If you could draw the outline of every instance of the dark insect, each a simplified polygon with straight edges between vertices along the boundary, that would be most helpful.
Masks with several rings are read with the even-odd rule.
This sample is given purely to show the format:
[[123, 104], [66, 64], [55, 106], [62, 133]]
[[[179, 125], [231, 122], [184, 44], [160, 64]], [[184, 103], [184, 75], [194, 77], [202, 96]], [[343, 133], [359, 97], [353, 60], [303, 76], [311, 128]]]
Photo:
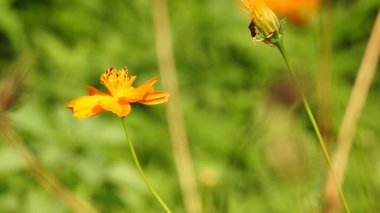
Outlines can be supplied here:
[[251, 33], [252, 38], [255, 38], [257, 34], [256, 31], [255, 25], [253, 21], [254, 20], [252, 20], [249, 25], [248, 27]]

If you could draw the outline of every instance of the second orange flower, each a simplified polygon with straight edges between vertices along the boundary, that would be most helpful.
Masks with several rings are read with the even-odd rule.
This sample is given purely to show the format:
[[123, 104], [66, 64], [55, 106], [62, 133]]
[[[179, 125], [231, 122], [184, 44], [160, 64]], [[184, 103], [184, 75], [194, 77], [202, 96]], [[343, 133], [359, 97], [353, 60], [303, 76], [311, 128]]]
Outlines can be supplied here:
[[104, 93], [91, 86], [87, 86], [87, 90], [90, 95], [80, 97], [68, 102], [67, 107], [72, 110], [73, 116], [79, 119], [87, 118], [97, 114], [104, 110], [113, 112], [120, 117], [123, 117], [129, 114], [131, 110], [130, 104], [136, 102], [148, 105], [153, 105], [163, 103], [167, 101], [169, 96], [168, 92], [154, 92], [153, 85], [159, 80], [155, 77], [136, 88], [132, 86], [133, 82], [136, 80], [137, 76], [129, 76], [127, 68], [121, 70], [117, 70], [112, 67], [106, 70], [101, 76], [101, 83], [108, 89], [109, 93]]

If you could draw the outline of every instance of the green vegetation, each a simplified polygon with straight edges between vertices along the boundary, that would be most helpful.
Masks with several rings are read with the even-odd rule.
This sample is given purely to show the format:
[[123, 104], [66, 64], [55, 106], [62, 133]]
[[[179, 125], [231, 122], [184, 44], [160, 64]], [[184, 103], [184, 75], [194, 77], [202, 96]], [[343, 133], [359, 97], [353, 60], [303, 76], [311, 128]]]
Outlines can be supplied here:
[[[312, 128], [300, 101], [295, 95], [286, 66], [277, 50], [261, 43], [253, 46], [248, 27], [250, 20], [234, 1], [169, 1], [169, 12], [176, 65], [185, 122], [204, 212], [271, 212], [288, 213], [321, 212], [324, 205], [324, 188], [328, 170]], [[5, 114], [21, 140], [45, 168], [81, 199], [86, 201], [101, 212], [162, 212], [140, 177], [128, 148], [120, 119], [108, 112], [86, 120], [76, 120], [66, 106], [67, 102], [86, 93], [85, 85], [93, 85], [104, 92], [98, 77], [107, 68], [128, 66], [131, 75], [138, 75], [137, 86], [154, 76], [159, 76], [156, 53], [151, 0], [112, 1], [100, 0], [42, 0], [0, 0], [0, 76], [20, 70], [25, 72], [25, 85], [22, 98]], [[335, 140], [360, 63], [380, 4], [377, 0], [335, 0], [333, 4], [332, 26], [331, 103], [332, 139], [328, 144], [330, 152], [334, 152]], [[146, 175], [156, 190], [174, 212], [185, 212], [167, 124], [165, 104], [152, 107], [136, 104], [127, 118], [130, 135]], [[379, 212], [380, 178], [380, 98], [380, 79], [377, 73], [371, 88], [359, 122], [349, 160], [343, 189], [352, 212]], [[69, 208], [34, 179], [19, 153], [0, 136], [0, 212], [53, 213], [72, 212]], [[317, 114], [316, 85], [322, 25], [320, 16], [314, 16], [304, 25], [286, 24], [284, 43], [291, 62], [305, 87], [313, 112]], [[0, 124], [7, 121], [0, 110]], [[157, 91], [162, 89], [161, 79], [156, 85]]]

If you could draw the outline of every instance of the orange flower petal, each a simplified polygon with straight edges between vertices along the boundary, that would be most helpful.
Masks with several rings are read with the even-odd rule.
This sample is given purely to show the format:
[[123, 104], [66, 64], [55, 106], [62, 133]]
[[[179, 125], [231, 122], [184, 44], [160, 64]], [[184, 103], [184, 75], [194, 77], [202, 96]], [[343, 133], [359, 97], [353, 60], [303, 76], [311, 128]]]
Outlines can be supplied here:
[[144, 100], [139, 102], [140, 103], [147, 105], [151, 105], [160, 104], [168, 101], [169, 94], [166, 92], [157, 92], [153, 93], [148, 93], [144, 98]]
[[101, 112], [102, 110], [101, 106], [99, 105], [99, 101], [105, 98], [109, 98], [106, 96], [92, 95], [94, 96], [83, 96], [78, 98], [71, 101], [67, 104], [67, 107], [72, 110], [73, 114], [73, 116], [79, 119], [82, 119], [90, 117], [97, 114]]
[[123, 100], [125, 100], [129, 102], [129, 103], [138, 102], [142, 100], [147, 93], [153, 91], [153, 87], [152, 86], [159, 80], [155, 77], [154, 77], [137, 88], [127, 93], [123, 98]]
[[121, 117], [125, 116], [129, 114], [131, 110], [131, 107], [129, 103], [124, 103], [120, 102], [118, 98], [114, 97], [111, 98], [102, 100], [100, 103], [101, 107], [105, 110], [110, 111], [116, 114], [120, 117]]
[[97, 89], [91, 86], [87, 86], [86, 88], [89, 94], [89, 95], [93, 96], [91, 95], [108, 95], [106, 94], [101, 92]]

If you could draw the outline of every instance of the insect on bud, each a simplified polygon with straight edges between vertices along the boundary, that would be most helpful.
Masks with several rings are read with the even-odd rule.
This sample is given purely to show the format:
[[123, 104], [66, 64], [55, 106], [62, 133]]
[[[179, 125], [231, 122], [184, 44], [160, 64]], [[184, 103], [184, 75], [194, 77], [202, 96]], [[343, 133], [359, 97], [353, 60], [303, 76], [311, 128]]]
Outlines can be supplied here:
[[241, 0], [241, 1], [249, 13], [252, 19], [251, 24], [250, 22], [249, 28], [251, 32], [252, 37], [257, 41], [262, 41], [271, 45], [270, 38], [274, 36], [275, 37], [281, 33], [281, 26], [279, 21], [277, 17], [272, 10], [265, 5], [265, 3], [260, 0]]

